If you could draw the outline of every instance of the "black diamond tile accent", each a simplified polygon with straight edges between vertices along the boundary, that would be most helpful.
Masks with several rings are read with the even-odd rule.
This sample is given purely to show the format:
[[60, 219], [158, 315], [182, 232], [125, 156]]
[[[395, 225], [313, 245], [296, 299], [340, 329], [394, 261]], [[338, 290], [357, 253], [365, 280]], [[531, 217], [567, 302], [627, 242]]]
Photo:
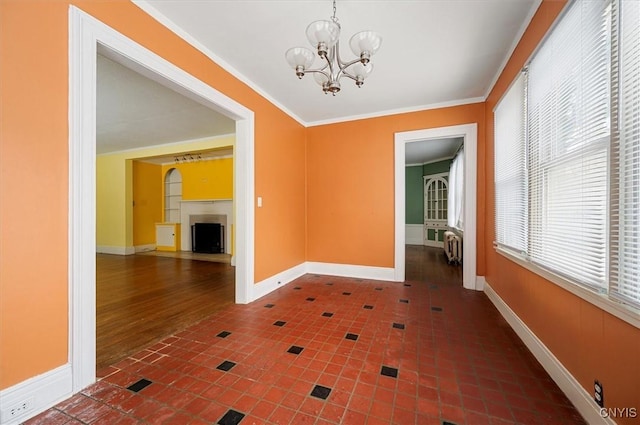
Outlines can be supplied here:
[[458, 425], [452, 422], [447, 421], [443, 421], [442, 424], [443, 425]]
[[295, 290], [300, 290], [303, 288], [297, 286], [297, 287], [292, 288]]
[[342, 295], [347, 295], [347, 296], [352, 294], [350, 293], [352, 292], [343, 292]]
[[404, 299], [400, 299], [399, 302], [402, 303], [407, 303], [408, 305], [409, 301], [410, 300]]
[[305, 301], [315, 301], [315, 298], [311, 297], [309, 297], [305, 299], [307, 300]]
[[285, 325], [287, 323], [283, 321], [277, 321], [273, 323], [273, 325], [281, 327]]
[[319, 398], [323, 400], [326, 400], [329, 395], [331, 391], [331, 388], [326, 387], [318, 385], [316, 385], [313, 389], [311, 393], [311, 396]]
[[276, 305], [272, 304], [267, 304], [263, 307], [268, 308], [272, 308]]
[[126, 388], [129, 390], [137, 393], [151, 384], [152, 384], [152, 381], [145, 379], [140, 379], [140, 380], [136, 382], [128, 387]]
[[289, 353], [296, 354], [296, 355], [300, 354], [303, 350], [305, 348], [293, 345], [286, 351]]
[[435, 306], [431, 307], [431, 310], [434, 311], [442, 311], [444, 310], [440, 307], [436, 307]]
[[235, 425], [239, 424], [242, 419], [244, 418], [245, 414], [242, 413], [234, 410], [230, 409], [225, 414], [217, 423], [219, 425]]
[[404, 286], [406, 287], [410, 287], [413, 285], [405, 283]]
[[384, 289], [382, 288], [378, 287], [374, 289], [377, 291], [381, 291]]
[[223, 331], [216, 335], [216, 336], [221, 338], [225, 338], [230, 335], [231, 335], [231, 332], [225, 331]]
[[217, 366], [216, 369], [218, 369], [224, 371], [228, 371], [236, 365], [236, 363], [229, 361], [224, 361], [224, 362]]
[[356, 341], [358, 339], [358, 335], [357, 334], [347, 333], [345, 337], [345, 339]]
[[394, 321], [393, 326], [393, 328], [398, 329], [405, 329], [405, 325], [400, 323], [395, 323]]
[[381, 371], [381, 375], [390, 377], [397, 378], [398, 373], [398, 369], [396, 368], [389, 367], [385, 366], [382, 366]]
[[364, 305], [363, 308], [365, 309], [372, 310], [374, 307], [371, 305]]
[[329, 312], [325, 312], [321, 314], [323, 315], [321, 316], [328, 317], [332, 317], [334, 313]]

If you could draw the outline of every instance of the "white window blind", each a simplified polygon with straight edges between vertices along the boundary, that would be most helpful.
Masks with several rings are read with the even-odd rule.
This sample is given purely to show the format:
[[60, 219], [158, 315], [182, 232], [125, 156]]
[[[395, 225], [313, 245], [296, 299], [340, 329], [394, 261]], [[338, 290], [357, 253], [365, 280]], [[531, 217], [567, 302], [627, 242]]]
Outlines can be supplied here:
[[527, 239], [527, 190], [524, 124], [525, 114], [525, 75], [523, 72], [511, 86], [494, 110], [495, 136], [494, 162], [496, 243], [500, 246], [509, 248], [521, 252], [526, 251]]
[[453, 159], [449, 173], [449, 186], [448, 203], [447, 207], [448, 211], [448, 217], [447, 222], [448, 226], [454, 228], [462, 230], [464, 227], [463, 202], [464, 204], [464, 151], [462, 148]]
[[619, 133], [613, 140], [612, 149], [614, 169], [612, 175], [611, 241], [612, 245], [610, 269], [611, 277], [610, 288], [612, 295], [640, 305], [640, 1], [621, 1], [619, 10], [620, 30], [618, 36], [617, 67], [619, 74], [614, 76], [618, 85], [617, 99], [613, 99], [618, 109], [618, 123]]
[[610, 134], [610, 99], [609, 95], [610, 67], [610, 24], [609, 1], [575, 1], [568, 9], [529, 64], [528, 73], [527, 113], [529, 186], [529, 218], [528, 251], [531, 261], [580, 283], [595, 287], [605, 287], [608, 234], [607, 227], [608, 149]]

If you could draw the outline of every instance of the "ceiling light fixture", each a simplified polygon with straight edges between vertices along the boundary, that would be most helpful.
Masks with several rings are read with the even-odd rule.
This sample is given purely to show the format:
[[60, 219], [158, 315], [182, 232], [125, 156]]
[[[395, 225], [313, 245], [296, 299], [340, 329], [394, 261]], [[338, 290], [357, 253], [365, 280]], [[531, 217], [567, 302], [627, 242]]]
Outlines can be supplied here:
[[321, 20], [313, 22], [307, 27], [306, 32], [307, 37], [312, 46], [317, 49], [318, 56], [325, 62], [319, 69], [309, 69], [314, 61], [315, 55], [310, 49], [303, 47], [295, 47], [288, 50], [285, 54], [285, 58], [300, 79], [307, 73], [314, 73], [314, 79], [322, 88], [325, 94], [330, 93], [334, 95], [341, 90], [340, 79], [345, 76], [354, 80], [357, 86], [361, 87], [365, 79], [372, 73], [373, 65], [370, 61], [371, 56], [377, 52], [383, 39], [376, 33], [372, 31], [361, 31], [352, 36], [349, 44], [357, 59], [346, 62], [341, 61], [339, 49], [339, 39], [341, 27], [336, 16], [336, 1], [333, 0], [333, 16], [328, 20]]

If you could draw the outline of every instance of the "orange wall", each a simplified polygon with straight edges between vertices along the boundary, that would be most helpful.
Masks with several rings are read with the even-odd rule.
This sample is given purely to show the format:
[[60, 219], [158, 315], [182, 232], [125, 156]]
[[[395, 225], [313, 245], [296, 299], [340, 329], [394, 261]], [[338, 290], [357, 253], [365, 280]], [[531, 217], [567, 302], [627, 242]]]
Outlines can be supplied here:
[[[593, 394], [593, 382], [596, 378], [603, 384], [606, 407], [640, 407], [640, 330], [626, 323], [508, 260], [495, 252], [491, 243], [495, 238], [493, 173], [494, 169], [494, 144], [493, 109], [563, 7], [565, 2], [554, 0], [543, 2], [486, 102], [485, 108], [486, 114], [486, 203], [485, 226], [486, 280], [498, 294], [579, 381], [589, 394]], [[618, 423], [638, 423], [633, 420], [617, 419]]]
[[[484, 107], [482, 103], [374, 118], [308, 128], [307, 135], [307, 261], [387, 267], [394, 267], [394, 133], [415, 130], [473, 123], [478, 123], [478, 158], [484, 158]], [[484, 164], [479, 160], [478, 169], [478, 223], [484, 223]], [[484, 274], [484, 253], [478, 249], [478, 274]], [[478, 241], [484, 240], [484, 229], [478, 225]]]
[[0, 191], [2, 198], [0, 213], [0, 389], [6, 388], [66, 363], [68, 358], [68, 113], [68, 10], [71, 3], [254, 111], [256, 119], [255, 145], [256, 193], [265, 198], [264, 206], [256, 211], [255, 281], [259, 281], [305, 261], [305, 145], [304, 128], [237, 79], [233, 77], [127, 0], [97, 1], [0, 0], [0, 62], [2, 66], [0, 77], [0, 114], [1, 122]]
[[132, 169], [133, 174], [132, 178], [133, 214], [133, 242], [134, 246], [147, 245], [155, 245], [156, 241], [155, 224], [161, 222], [163, 217], [162, 205], [163, 181], [162, 165], [154, 164], [133, 160]]

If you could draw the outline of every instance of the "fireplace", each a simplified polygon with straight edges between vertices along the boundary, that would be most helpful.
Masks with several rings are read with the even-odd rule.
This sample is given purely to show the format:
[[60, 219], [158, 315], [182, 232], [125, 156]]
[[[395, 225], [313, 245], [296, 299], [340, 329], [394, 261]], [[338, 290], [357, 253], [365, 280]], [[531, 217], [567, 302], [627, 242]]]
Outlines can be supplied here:
[[227, 220], [227, 216], [223, 214], [193, 214], [188, 216], [189, 220], [191, 252], [204, 253], [225, 253], [226, 232]]
[[203, 223], [195, 222], [191, 227], [192, 248], [192, 252], [201, 253], [225, 253], [224, 238], [224, 226], [219, 223]]

